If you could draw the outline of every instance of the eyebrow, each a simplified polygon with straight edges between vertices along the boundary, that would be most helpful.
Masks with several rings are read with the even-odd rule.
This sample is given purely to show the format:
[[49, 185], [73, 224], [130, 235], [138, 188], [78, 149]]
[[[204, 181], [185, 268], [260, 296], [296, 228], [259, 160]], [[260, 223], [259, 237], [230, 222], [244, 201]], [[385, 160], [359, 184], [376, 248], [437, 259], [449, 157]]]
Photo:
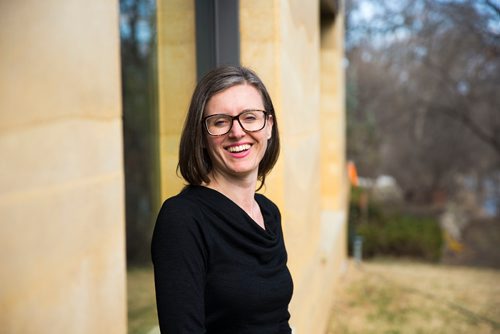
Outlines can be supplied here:
[[[249, 109], [244, 109], [234, 116], [239, 115], [245, 112], [252, 111], [257, 111], [268, 112], [264, 109], [254, 108], [247, 108]], [[229, 114], [223, 113], [214, 113], [216, 114], [209, 115], [205, 115], [203, 116], [204, 118], [216, 115], [224, 115], [234, 117]]]

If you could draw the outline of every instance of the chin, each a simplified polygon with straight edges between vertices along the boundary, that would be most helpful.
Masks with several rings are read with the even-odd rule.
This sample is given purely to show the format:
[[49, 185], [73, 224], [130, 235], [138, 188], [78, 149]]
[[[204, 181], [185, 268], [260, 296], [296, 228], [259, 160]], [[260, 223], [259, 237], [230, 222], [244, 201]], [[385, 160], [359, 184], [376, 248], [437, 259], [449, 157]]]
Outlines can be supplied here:
[[230, 170], [233, 175], [242, 176], [246, 176], [254, 173], [255, 171], [255, 169], [241, 168], [234, 168]]
[[225, 168], [222, 169], [218, 172], [223, 172], [220, 174], [229, 174], [235, 176], [246, 176], [250, 175], [254, 173], [257, 174], [258, 169], [253, 166], [244, 166], [240, 165], [240, 166], [231, 165], [227, 164]]

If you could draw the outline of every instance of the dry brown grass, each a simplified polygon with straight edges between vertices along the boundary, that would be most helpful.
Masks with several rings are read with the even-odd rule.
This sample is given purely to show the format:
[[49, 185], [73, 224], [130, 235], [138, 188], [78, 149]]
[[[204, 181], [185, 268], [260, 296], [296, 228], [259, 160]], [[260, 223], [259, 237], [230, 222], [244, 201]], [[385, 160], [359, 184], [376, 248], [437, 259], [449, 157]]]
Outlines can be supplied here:
[[347, 333], [500, 333], [500, 271], [496, 270], [424, 264], [400, 261], [377, 261], [364, 263], [359, 267], [351, 263], [348, 272], [341, 280], [333, 310], [328, 334]]
[[145, 268], [131, 268], [128, 270], [127, 281], [128, 316], [128, 334], [144, 334], [149, 332], [158, 325], [156, 307], [153, 272], [151, 267]]

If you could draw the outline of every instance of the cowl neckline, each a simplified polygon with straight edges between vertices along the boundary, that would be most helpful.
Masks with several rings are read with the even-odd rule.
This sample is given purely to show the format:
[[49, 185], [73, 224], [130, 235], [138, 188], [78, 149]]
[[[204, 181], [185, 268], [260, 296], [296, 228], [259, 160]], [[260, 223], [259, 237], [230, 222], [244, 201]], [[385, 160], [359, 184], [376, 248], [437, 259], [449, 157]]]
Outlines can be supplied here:
[[224, 221], [246, 236], [268, 244], [270, 242], [274, 244], [279, 234], [277, 230], [279, 226], [278, 218], [270, 205], [270, 201], [263, 195], [255, 193], [254, 197], [261, 211], [264, 221], [265, 230], [237, 204], [224, 194], [214, 189], [199, 185], [190, 185], [185, 188], [183, 192], [191, 193], [210, 211], [211, 211]]

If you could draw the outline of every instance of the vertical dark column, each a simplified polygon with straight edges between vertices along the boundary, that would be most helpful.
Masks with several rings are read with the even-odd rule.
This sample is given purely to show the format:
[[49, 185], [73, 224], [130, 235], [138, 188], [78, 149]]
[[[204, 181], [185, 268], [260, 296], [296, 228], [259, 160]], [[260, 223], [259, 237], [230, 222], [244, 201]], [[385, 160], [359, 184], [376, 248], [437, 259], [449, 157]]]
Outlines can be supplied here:
[[[158, 92], [157, 82], [156, 47], [156, 1], [141, 2], [121, 0], [120, 5], [120, 14], [124, 19], [120, 25], [121, 35], [121, 58], [124, 158], [126, 218], [126, 236], [127, 258], [128, 264], [150, 264], [150, 246], [151, 236], [156, 218], [160, 205], [160, 178], [158, 148], [158, 109], [156, 92]], [[147, 32], [147, 38], [141, 37], [136, 32], [142, 30]]]
[[197, 67], [197, 75], [199, 79], [210, 70], [218, 66], [225, 65], [239, 65], [240, 61], [239, 19], [239, 0], [196, 0], [196, 45]]

